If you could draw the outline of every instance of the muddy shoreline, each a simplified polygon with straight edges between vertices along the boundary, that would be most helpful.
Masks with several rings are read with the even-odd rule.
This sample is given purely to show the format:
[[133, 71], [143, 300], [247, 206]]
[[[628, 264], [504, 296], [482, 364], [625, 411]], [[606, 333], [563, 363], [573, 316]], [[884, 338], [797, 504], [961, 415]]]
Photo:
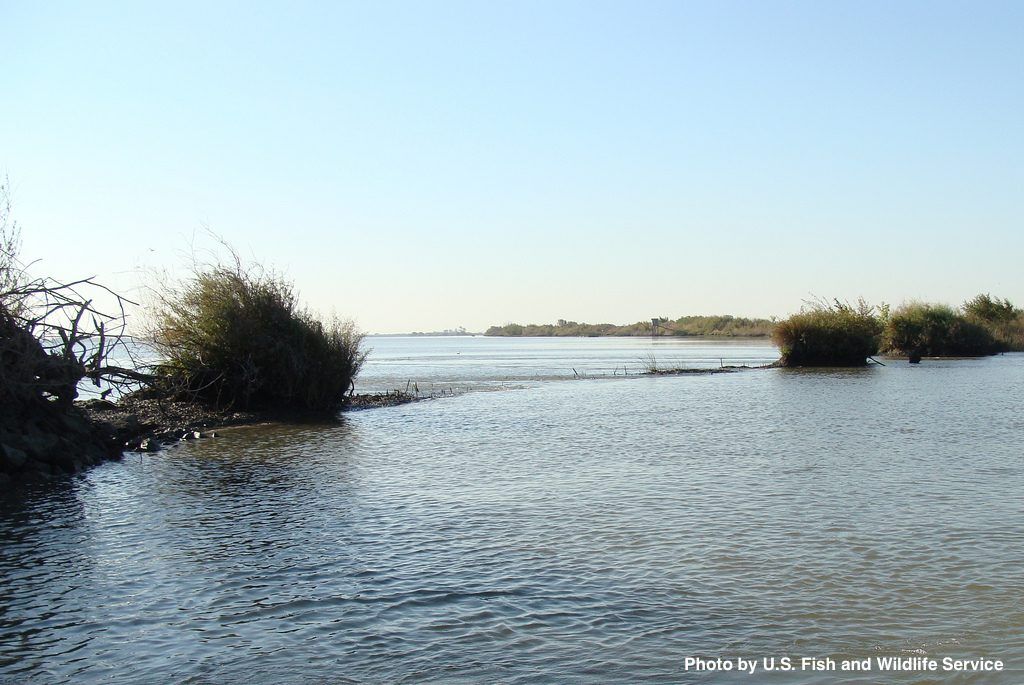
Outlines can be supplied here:
[[175, 401], [150, 393], [141, 392], [121, 398], [117, 403], [101, 400], [90, 400], [76, 404], [79, 409], [108, 435], [113, 445], [123, 452], [150, 452], [181, 441], [215, 437], [217, 429], [271, 422], [298, 422], [335, 418], [339, 413], [406, 404], [423, 398], [398, 391], [384, 393], [360, 394], [351, 396], [335, 410], [323, 413], [272, 410], [268, 411], [238, 411], [213, 409], [198, 403]]

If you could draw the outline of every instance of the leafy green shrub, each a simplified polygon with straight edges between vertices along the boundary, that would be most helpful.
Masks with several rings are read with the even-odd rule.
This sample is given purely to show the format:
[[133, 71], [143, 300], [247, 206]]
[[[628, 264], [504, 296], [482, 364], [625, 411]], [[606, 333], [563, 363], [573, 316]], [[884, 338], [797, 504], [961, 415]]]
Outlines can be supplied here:
[[867, 358], [878, 352], [881, 323], [871, 307], [860, 301], [857, 308], [835, 300], [832, 304], [820, 302], [813, 303], [800, 312], [778, 323], [773, 330], [772, 338], [781, 351], [781, 363], [785, 366], [859, 366], [867, 364]]
[[1024, 312], [1018, 310], [1014, 318], [997, 324], [991, 327], [992, 334], [1005, 351], [1024, 351]]
[[979, 295], [965, 303], [962, 308], [966, 317], [982, 325], [987, 328], [1002, 350], [1009, 351], [1024, 351], [1024, 311], [1018, 309], [1007, 299], [992, 298], [988, 293]]
[[911, 356], [972, 356], [992, 354], [1000, 351], [1001, 347], [987, 327], [946, 305], [915, 302], [903, 305], [890, 315], [887, 321], [883, 341], [883, 349], [886, 353]]
[[992, 298], [990, 294], [981, 294], [964, 303], [962, 309], [965, 316], [983, 322], [992, 324], [1012, 321], [1019, 313], [1008, 299]]
[[219, 408], [241, 408], [327, 410], [342, 403], [366, 355], [360, 351], [362, 337], [350, 323], [333, 320], [326, 324], [298, 305], [291, 283], [258, 267], [244, 267], [236, 257], [234, 265], [197, 268], [189, 279], [175, 287], [163, 286], [155, 306], [152, 336], [163, 359], [158, 368], [162, 385], [180, 398], [205, 402]]

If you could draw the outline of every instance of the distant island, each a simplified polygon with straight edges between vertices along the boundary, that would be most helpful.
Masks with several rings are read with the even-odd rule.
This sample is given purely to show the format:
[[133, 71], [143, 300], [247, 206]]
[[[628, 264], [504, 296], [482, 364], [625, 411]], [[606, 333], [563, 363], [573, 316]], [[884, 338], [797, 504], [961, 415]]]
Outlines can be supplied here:
[[725, 315], [686, 316], [673, 320], [666, 318], [657, 318], [624, 325], [618, 325], [606, 323], [590, 324], [560, 319], [554, 324], [533, 324], [523, 325], [512, 323], [488, 328], [484, 335], [512, 337], [526, 336], [545, 337], [567, 337], [578, 336], [589, 337], [612, 336], [705, 336], [728, 337], [769, 337], [776, 322], [772, 319], [755, 319]]

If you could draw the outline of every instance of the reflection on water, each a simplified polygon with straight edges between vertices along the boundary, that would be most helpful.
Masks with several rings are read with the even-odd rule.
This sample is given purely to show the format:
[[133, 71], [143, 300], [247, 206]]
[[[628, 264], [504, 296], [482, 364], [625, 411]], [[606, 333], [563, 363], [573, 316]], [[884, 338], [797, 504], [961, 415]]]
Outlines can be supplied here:
[[[73, 478], [12, 493], [0, 505], [0, 677], [19, 682], [538, 682], [823, 682], [821, 674], [793, 672], [751, 678], [684, 673], [682, 659], [694, 655], [871, 657], [891, 654], [1001, 657], [1011, 670], [961, 681], [1019, 683], [1024, 665], [1022, 420], [1024, 354], [853, 370], [765, 370], [723, 375], [534, 383], [522, 390], [482, 393], [348, 415], [333, 425], [246, 427], [154, 455], [134, 455]], [[828, 681], [873, 683], [889, 680], [876, 674], [831, 674]], [[900, 682], [934, 682], [935, 676], [911, 673], [894, 678]]]

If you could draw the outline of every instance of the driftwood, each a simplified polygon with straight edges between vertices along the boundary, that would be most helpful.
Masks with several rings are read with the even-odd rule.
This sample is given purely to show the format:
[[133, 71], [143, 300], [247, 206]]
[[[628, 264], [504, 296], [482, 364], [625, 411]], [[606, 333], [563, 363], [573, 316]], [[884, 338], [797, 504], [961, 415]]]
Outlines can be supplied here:
[[[0, 183], [0, 372], [0, 404], [15, 405], [35, 400], [55, 399], [66, 404], [76, 399], [78, 382], [88, 378], [97, 387], [128, 389], [151, 380], [149, 375], [139, 369], [126, 334], [126, 306], [135, 304], [91, 277], [68, 281], [32, 276], [27, 265], [19, 261], [20, 231], [11, 219], [6, 184]], [[109, 363], [115, 355], [128, 361], [127, 367]], [[112, 310], [106, 311], [95, 304], [98, 298], [108, 301]]]
[[[83, 379], [89, 379], [97, 387], [129, 387], [150, 381], [152, 377], [144, 372], [107, 362], [114, 354], [129, 360], [134, 367], [134, 352], [125, 334], [126, 306], [133, 303], [90, 278], [63, 283], [49, 278], [36, 278], [0, 292], [0, 315], [4, 320], [5, 335], [0, 343], [5, 355], [5, 368], [22, 363], [32, 368], [12, 375], [26, 385], [21, 391], [41, 393], [68, 402], [77, 396], [77, 385]], [[93, 305], [96, 292], [106, 293], [116, 303], [116, 313], [106, 313]], [[30, 353], [29, 339], [37, 343]], [[17, 394], [18, 388], [7, 388]]]

